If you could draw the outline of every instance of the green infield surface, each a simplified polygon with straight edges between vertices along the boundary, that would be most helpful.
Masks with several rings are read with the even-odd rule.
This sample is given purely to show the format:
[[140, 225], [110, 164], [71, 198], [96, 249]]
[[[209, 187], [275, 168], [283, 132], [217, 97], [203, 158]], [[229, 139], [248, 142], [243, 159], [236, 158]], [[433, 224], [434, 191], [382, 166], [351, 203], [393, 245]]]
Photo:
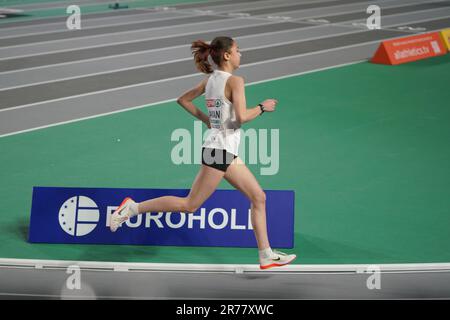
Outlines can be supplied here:
[[[264, 189], [295, 191], [295, 248], [287, 251], [298, 254], [296, 264], [436, 263], [450, 261], [450, 107], [450, 54], [443, 56], [397, 66], [378, 65], [365, 62], [246, 86], [247, 105], [254, 106], [263, 97], [273, 97], [279, 101], [276, 112], [264, 115], [244, 125], [243, 129], [280, 129], [279, 171], [274, 175], [260, 175], [260, 165], [248, 165]], [[175, 142], [171, 142], [171, 132], [180, 127], [193, 132], [194, 120], [175, 100], [138, 109], [50, 127], [0, 138], [0, 258], [161, 263], [254, 264], [258, 262], [256, 249], [245, 248], [93, 245], [33, 244], [27, 242], [33, 186], [136, 188], [189, 188], [199, 168], [197, 164], [177, 166], [171, 162], [170, 154]], [[193, 102], [206, 110], [203, 96]], [[233, 189], [224, 180], [218, 189]]]

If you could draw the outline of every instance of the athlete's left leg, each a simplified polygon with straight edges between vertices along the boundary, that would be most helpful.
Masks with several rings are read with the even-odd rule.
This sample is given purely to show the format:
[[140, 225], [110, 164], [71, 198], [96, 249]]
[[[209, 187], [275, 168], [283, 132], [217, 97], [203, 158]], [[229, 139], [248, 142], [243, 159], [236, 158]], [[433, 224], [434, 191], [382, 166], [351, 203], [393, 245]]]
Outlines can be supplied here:
[[237, 156], [233, 161], [229, 167], [228, 167], [224, 177], [230, 184], [247, 196], [251, 203], [251, 219], [259, 250], [270, 248], [267, 231], [266, 220], [266, 197], [265, 193], [252, 173], [241, 159]]
[[273, 253], [270, 247], [267, 230], [266, 215], [266, 197], [265, 193], [252, 173], [238, 156], [228, 168], [224, 177], [229, 183], [248, 197], [251, 202], [251, 219], [259, 251], [260, 269], [266, 269], [285, 265], [290, 263], [296, 258], [296, 254], [286, 254], [282, 252], [274, 250]]

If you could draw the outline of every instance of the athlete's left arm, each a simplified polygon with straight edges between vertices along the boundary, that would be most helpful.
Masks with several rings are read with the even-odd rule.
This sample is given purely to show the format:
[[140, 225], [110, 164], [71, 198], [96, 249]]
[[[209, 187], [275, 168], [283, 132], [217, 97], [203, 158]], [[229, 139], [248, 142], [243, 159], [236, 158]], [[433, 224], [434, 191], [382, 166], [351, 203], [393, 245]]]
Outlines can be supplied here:
[[209, 77], [204, 78], [198, 85], [191, 89], [187, 91], [181, 96], [177, 99], [177, 103], [181, 105], [185, 109], [195, 117], [204, 122], [209, 128], [209, 117], [197, 107], [193, 104], [193, 100], [203, 94], [205, 91], [206, 84]]

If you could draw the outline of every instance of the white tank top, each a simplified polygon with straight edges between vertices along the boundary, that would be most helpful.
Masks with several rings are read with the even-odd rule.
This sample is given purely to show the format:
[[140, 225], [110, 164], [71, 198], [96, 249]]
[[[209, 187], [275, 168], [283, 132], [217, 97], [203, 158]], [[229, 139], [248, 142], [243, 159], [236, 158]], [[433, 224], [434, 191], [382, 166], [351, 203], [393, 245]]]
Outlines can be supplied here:
[[235, 113], [232, 104], [225, 96], [225, 88], [227, 80], [232, 74], [221, 70], [214, 70], [207, 82], [205, 90], [205, 97], [211, 128], [202, 146], [210, 148], [223, 149], [237, 156], [238, 152], [240, 140], [240, 124], [236, 120]]

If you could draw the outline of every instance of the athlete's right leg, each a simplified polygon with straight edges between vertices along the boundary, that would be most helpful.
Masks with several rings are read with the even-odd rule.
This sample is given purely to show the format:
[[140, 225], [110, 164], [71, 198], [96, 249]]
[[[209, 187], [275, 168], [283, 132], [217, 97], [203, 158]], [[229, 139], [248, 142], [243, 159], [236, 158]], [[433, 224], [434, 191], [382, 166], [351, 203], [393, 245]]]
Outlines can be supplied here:
[[201, 205], [215, 190], [222, 179], [225, 173], [217, 169], [202, 164], [199, 172], [194, 181], [189, 194], [185, 197], [165, 196], [144, 201], [138, 204], [138, 213], [155, 212], [181, 212], [192, 213], [196, 211]]

